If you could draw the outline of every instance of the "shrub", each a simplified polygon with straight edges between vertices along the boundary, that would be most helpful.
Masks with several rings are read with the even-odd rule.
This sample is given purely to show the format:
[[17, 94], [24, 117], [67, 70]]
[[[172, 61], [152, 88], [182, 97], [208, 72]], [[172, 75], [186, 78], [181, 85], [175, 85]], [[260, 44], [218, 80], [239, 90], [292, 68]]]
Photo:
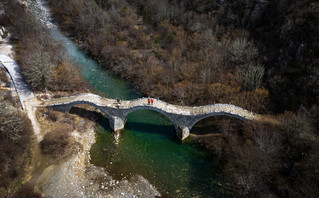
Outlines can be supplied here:
[[311, 119], [310, 119], [304, 114], [294, 114], [290, 112], [285, 112], [285, 114], [280, 117], [279, 116], [280, 127], [282, 130], [283, 134], [287, 139], [290, 144], [296, 144], [299, 140], [304, 139], [304, 140], [309, 139], [307, 140], [313, 139], [313, 132], [314, 130]]
[[246, 40], [248, 39], [244, 38], [237, 38], [229, 45], [228, 50], [228, 57], [232, 64], [247, 64], [251, 62], [257, 58], [258, 56], [258, 49], [254, 46], [252, 42]]
[[66, 127], [62, 126], [46, 134], [43, 139], [40, 143], [40, 147], [43, 153], [50, 157], [54, 162], [61, 162], [66, 160], [73, 156], [80, 147], [80, 146], [73, 138]]
[[0, 81], [1, 81], [6, 85], [4, 86], [9, 86], [10, 84], [9, 85], [10, 82], [7, 76], [7, 74], [5, 70], [0, 67]]
[[24, 185], [26, 186], [22, 186], [18, 191], [13, 194], [14, 195], [9, 196], [9, 198], [42, 198], [42, 195], [40, 193], [36, 192], [35, 192], [33, 187], [29, 185]]
[[17, 110], [10, 106], [2, 102], [0, 102], [0, 154], [0, 197], [3, 197], [2, 190], [3, 188], [7, 190], [14, 186], [16, 182], [23, 177], [24, 173], [24, 168], [27, 164], [29, 157], [31, 141], [31, 137], [32, 131], [30, 122], [25, 115], [21, 113]]
[[238, 73], [238, 77], [236, 78], [240, 79], [241, 83], [243, 89], [247, 91], [255, 90], [256, 89], [261, 88], [265, 71], [265, 70], [263, 66], [259, 64], [255, 65], [249, 64], [249, 65], [239, 68]]
[[5, 105], [4, 103], [0, 103], [0, 124], [1, 122], [0, 129], [0, 136], [1, 136], [8, 139], [13, 141], [20, 138], [26, 134], [23, 133], [27, 133], [31, 130], [30, 128], [30, 124], [27, 119], [25, 115], [21, 114], [18, 110], [14, 109], [10, 106]]
[[50, 55], [48, 53], [41, 51], [43, 50], [38, 50], [33, 53], [29, 55], [24, 63], [24, 68], [23, 73], [26, 79], [27, 83], [28, 83], [34, 88], [40, 90], [47, 88], [50, 83], [53, 79], [52, 78], [52, 72], [51, 70], [54, 65], [51, 61], [50, 59]]
[[14, 22], [15, 30], [15, 34], [18, 38], [36, 36], [34, 35], [38, 35], [44, 31], [44, 30], [41, 24], [38, 20], [31, 16], [24, 13], [19, 13], [22, 15], [18, 16], [17, 14], [16, 20]]

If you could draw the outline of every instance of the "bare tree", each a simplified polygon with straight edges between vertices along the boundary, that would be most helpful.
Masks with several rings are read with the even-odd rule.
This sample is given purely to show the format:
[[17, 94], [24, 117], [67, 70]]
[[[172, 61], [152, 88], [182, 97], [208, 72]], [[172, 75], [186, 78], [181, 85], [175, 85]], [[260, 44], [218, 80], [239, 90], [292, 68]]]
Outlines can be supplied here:
[[8, 106], [3, 103], [1, 103], [0, 106], [0, 123], [1, 121], [0, 130], [0, 135], [12, 140], [16, 139], [22, 136], [20, 134], [23, 128], [22, 126], [23, 120], [22, 118], [16, 110], [12, 109]]
[[282, 144], [281, 143], [281, 135], [277, 132], [273, 131], [275, 130], [270, 127], [260, 124], [256, 124], [252, 125], [253, 130], [252, 135], [254, 140], [261, 152], [271, 157], [278, 157]]
[[314, 129], [313, 124], [311, 119], [305, 115], [300, 113], [296, 115], [291, 113], [291, 114], [287, 113], [279, 119], [280, 125], [283, 130], [282, 129], [283, 134], [291, 145], [296, 145], [305, 141], [314, 140], [314, 135], [313, 133]]
[[258, 49], [254, 46], [252, 42], [246, 40], [248, 39], [244, 38], [237, 38], [229, 45], [227, 50], [228, 52], [228, 57], [230, 61], [234, 64], [246, 64], [251, 62], [258, 57]]
[[242, 81], [242, 85], [243, 89], [248, 91], [260, 88], [262, 85], [262, 83], [265, 71], [264, 66], [259, 64], [255, 65], [250, 64], [239, 69], [238, 71], [237, 78], [240, 80], [238, 81]]
[[24, 64], [24, 69], [23, 74], [25, 75], [26, 79], [26, 80], [33, 88], [38, 89], [45, 89], [48, 85], [51, 80], [52, 76], [51, 70], [54, 65], [53, 64], [50, 59], [50, 55], [47, 53], [40, 50], [37, 50], [26, 58], [26, 60]]
[[33, 17], [31, 17], [25, 14], [22, 15], [24, 15], [23, 17], [19, 17], [14, 23], [15, 29], [14, 33], [16, 34], [18, 38], [21, 38], [27, 36], [38, 35], [42, 32], [45, 31], [40, 23], [40, 22]]

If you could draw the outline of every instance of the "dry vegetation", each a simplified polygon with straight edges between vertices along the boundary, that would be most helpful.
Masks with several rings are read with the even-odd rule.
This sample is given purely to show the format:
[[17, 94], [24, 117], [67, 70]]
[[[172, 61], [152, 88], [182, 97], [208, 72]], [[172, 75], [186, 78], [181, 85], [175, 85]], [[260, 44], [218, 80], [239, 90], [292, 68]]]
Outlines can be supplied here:
[[0, 102], [0, 152], [0, 197], [5, 197], [13, 190], [21, 184], [19, 183], [23, 180], [25, 169], [28, 165], [31, 159], [31, 153], [32, 131], [31, 124], [26, 115], [17, 110], [9, 101], [5, 100]]
[[[239, 124], [225, 119], [213, 124], [217, 127], [211, 129], [215, 134], [198, 135], [194, 138], [212, 152], [220, 162], [225, 172], [234, 182], [241, 196], [246, 197], [319, 197], [319, 146], [318, 142], [319, 120], [319, 107], [318, 34], [318, 3], [314, 0], [229, 1], [191, 0], [82, 0], [47, 0], [50, 4], [55, 17], [59, 19], [61, 27], [76, 37], [83, 48], [91, 55], [100, 61], [109, 69], [131, 81], [144, 94], [163, 99], [169, 102], [196, 105], [218, 102], [225, 103], [229, 102], [257, 112], [283, 112], [290, 109], [296, 113], [284, 113], [278, 117], [279, 126], [272, 126], [254, 123]], [[13, 25], [14, 36], [18, 39], [17, 56], [23, 68], [23, 74], [34, 90], [70, 91], [83, 89], [83, 82], [76, 69], [65, 59], [63, 47], [52, 40], [36, 20], [24, 12], [23, 8], [16, 6], [15, 1], [8, 1], [10, 18], [8, 22]], [[70, 134], [78, 124], [72, 116], [63, 117], [49, 110], [42, 110], [38, 116], [47, 132], [41, 145], [43, 152], [57, 161], [67, 159], [78, 148], [74, 143]], [[18, 133], [11, 132], [0, 138], [7, 141]], [[65, 79], [75, 79], [71, 83]]]
[[42, 91], [47, 90], [51, 91], [72, 92], [70, 93], [85, 91], [87, 87], [87, 84], [79, 72], [79, 68], [74, 63], [67, 59], [65, 50], [61, 44], [52, 38], [50, 34], [35, 17], [26, 12], [24, 7], [23, 7], [15, 1], [8, 1], [8, 11], [12, 35], [17, 42], [15, 50], [16, 54], [16, 58], [21, 67], [22, 73], [27, 83], [31, 86], [34, 91]]
[[17, 97], [12, 97], [12, 92], [15, 88], [10, 89], [10, 81], [4, 69], [0, 68], [0, 141], [0, 197], [19, 198], [42, 197], [39, 193], [35, 193], [33, 187], [22, 185], [25, 180], [25, 175], [27, 174], [29, 166], [32, 164], [32, 157], [33, 137], [31, 124], [26, 115], [19, 110], [20, 106]]
[[6, 70], [0, 67], [0, 79], [2, 83], [4, 86], [4, 87], [8, 87], [10, 86], [10, 82], [8, 78]]
[[64, 162], [78, 152], [82, 147], [75, 139], [73, 132], [79, 133], [80, 134], [88, 129], [89, 124], [89, 120], [80, 118], [73, 114], [66, 114], [59, 112], [53, 110], [49, 108], [42, 108], [37, 111], [37, 118], [41, 125], [41, 133], [44, 134], [43, 140], [40, 143], [40, 147], [42, 151], [48, 158], [51, 163], [57, 163]]
[[[316, 66], [318, 62], [318, 48], [317, 37], [319, 31], [314, 22], [319, 19], [315, 13], [319, 6], [313, 1], [267, 1], [261, 3], [251, 0], [242, 2], [232, 1], [216, 1], [134, 0], [92, 0], [84, 1], [68, 0], [58, 1], [48, 0], [55, 16], [59, 19], [62, 28], [75, 36], [80, 41], [82, 47], [99, 60], [108, 68], [129, 80], [146, 95], [158, 97], [170, 102], [194, 105], [205, 104], [216, 102], [228, 102], [259, 112], [268, 109], [278, 112], [289, 109], [294, 110], [299, 108], [301, 103], [309, 108], [318, 101], [318, 70]], [[293, 16], [287, 13], [299, 13]]]
[[[194, 138], [194, 140], [210, 151], [219, 162], [225, 173], [233, 182], [241, 196], [248, 197], [318, 197], [319, 193], [319, 167], [317, 162], [319, 159], [319, 150], [318, 135], [311, 119], [302, 113], [295, 114], [288, 112], [277, 117], [280, 123], [278, 126], [273, 126], [250, 122], [243, 123], [235, 120], [231, 120], [222, 118], [218, 119], [205, 120], [198, 124], [193, 131], [198, 134]], [[203, 129], [201, 125], [207, 125], [208, 121], [211, 126], [218, 126], [213, 129], [209, 129], [212, 133], [202, 134]]]
[[173, 23], [175, 10], [169, 11], [163, 15], [158, 9], [174, 8], [169, 6], [168, 2], [162, 1], [159, 8], [157, 2], [143, 1], [136, 2], [130, 1], [108, 1], [100, 2], [101, 7], [93, 0], [80, 2], [72, 0], [68, 1], [51, 2], [54, 12], [61, 22], [63, 27], [77, 36], [83, 42], [83, 46], [92, 55], [100, 60], [107, 67], [131, 81], [144, 93], [154, 97], [158, 97], [170, 102], [195, 105], [217, 102], [230, 102], [255, 111], [265, 110], [267, 102], [268, 92], [263, 86], [264, 67], [258, 59], [258, 50], [252, 41], [244, 37], [245, 31], [239, 31], [228, 41], [221, 40], [207, 24], [196, 23], [196, 19], [189, 21], [188, 25], [193, 24], [189, 28], [184, 25], [189, 17], [185, 15], [185, 21]]
[[[226, 120], [214, 124], [218, 127], [208, 129], [209, 132], [218, 130], [217, 134], [198, 135], [198, 140], [219, 158], [227, 175], [233, 179], [242, 197], [318, 197], [319, 190], [318, 159], [318, 141], [319, 121], [318, 108], [319, 94], [318, 45], [318, 17], [319, 4], [314, 0], [289, 1], [281, 0], [259, 1], [249, 0], [245, 1], [173, 0], [89, 0], [85, 1], [69, 0], [56, 1], [48, 0], [54, 14], [59, 21], [62, 28], [76, 37], [80, 45], [91, 55], [100, 61], [109, 69], [131, 81], [143, 94], [161, 98], [169, 102], [196, 105], [218, 102], [225, 103], [229, 102], [256, 112], [282, 113], [278, 118], [279, 126], [270, 126], [254, 123], [234, 126]], [[287, 109], [297, 113], [284, 113]]]
[[33, 187], [28, 185], [24, 185], [26, 186], [21, 187], [18, 191], [8, 197], [9, 198], [41, 198], [43, 197], [41, 193], [35, 191]]
[[45, 155], [49, 156], [49, 159], [54, 161], [55, 162], [62, 162], [66, 160], [75, 154], [78, 150], [80, 146], [75, 141], [73, 137], [72, 137], [68, 128], [63, 128], [66, 126], [61, 126], [57, 128], [56, 128], [45, 135], [43, 139], [40, 143], [40, 147], [42, 151]]

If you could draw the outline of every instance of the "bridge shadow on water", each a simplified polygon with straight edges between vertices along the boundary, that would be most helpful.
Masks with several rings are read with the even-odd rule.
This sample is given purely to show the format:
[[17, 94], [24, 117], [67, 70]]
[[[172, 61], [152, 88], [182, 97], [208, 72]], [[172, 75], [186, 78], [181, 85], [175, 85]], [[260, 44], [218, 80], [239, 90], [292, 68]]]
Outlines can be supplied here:
[[[137, 131], [140, 133], [150, 134], [154, 134], [162, 136], [165, 138], [169, 139], [175, 143], [180, 144], [182, 143], [176, 135], [175, 130], [173, 125], [161, 125], [149, 123], [145, 123], [133, 121], [129, 119], [128, 119], [125, 125], [124, 130]], [[99, 124], [105, 131], [112, 132], [112, 130], [110, 127], [108, 119], [103, 113], [94, 110], [90, 110], [78, 107], [72, 107], [69, 113], [74, 114], [86, 119], [90, 120]]]
[[154, 134], [162, 136], [164, 138], [169, 139], [175, 143], [181, 144], [181, 141], [177, 138], [174, 127], [173, 125], [159, 125], [150, 123], [146, 123], [136, 122], [128, 120], [125, 126], [125, 129], [133, 131], [137, 131], [140, 133], [150, 134]]
[[[159, 145], [163, 144], [171, 148], [170, 144], [165, 143], [166, 140], [171, 141], [173, 145], [182, 144], [183, 149], [177, 148], [178, 157], [172, 154], [177, 158], [175, 163], [180, 163], [184, 166], [180, 168], [181, 174], [176, 174], [173, 170], [172, 173], [168, 172], [168, 174], [177, 178], [171, 179], [174, 182], [181, 182], [178, 188], [193, 197], [199, 196], [202, 197], [232, 197], [231, 191], [232, 187], [225, 181], [219, 168], [212, 155], [201, 149], [200, 146], [191, 142], [186, 142], [182, 143], [182, 141], [176, 137], [174, 127], [170, 122], [165, 122], [162, 125], [154, 123], [154, 119], [147, 119], [152, 116], [143, 113], [129, 117], [125, 125], [124, 133], [130, 131], [130, 135], [135, 133], [139, 133], [138, 136], [155, 136], [156, 141], [150, 144]], [[110, 132], [112, 131], [109, 125], [108, 118], [103, 115], [103, 113], [78, 107], [73, 107], [69, 112], [98, 123], [105, 131]], [[96, 152], [100, 153], [101, 149], [106, 148], [110, 149], [111, 147], [106, 145], [108, 143], [99, 143], [103, 146], [98, 146]], [[102, 159], [101, 165], [109, 161], [105, 159], [109, 156], [107, 155], [103, 157], [99, 155], [93, 159]], [[180, 197], [178, 192], [174, 192], [178, 189], [173, 189], [170, 197]], [[166, 154], [165, 148], [161, 153], [157, 153], [157, 158], [162, 153]], [[140, 145], [147, 138], [137, 141]], [[117, 156], [114, 153], [111, 158]], [[201, 122], [198, 128], [202, 127]], [[169, 160], [164, 157], [162, 160]], [[207, 124], [207, 120], [202, 121]], [[129, 145], [130, 141], [125, 142]], [[148, 118], [144, 118], [143, 116], [148, 116]], [[115, 162], [115, 159], [109, 159]], [[155, 115], [155, 120], [158, 118]], [[121, 168], [121, 174], [123, 171]], [[198, 149], [193, 149], [194, 147]]]

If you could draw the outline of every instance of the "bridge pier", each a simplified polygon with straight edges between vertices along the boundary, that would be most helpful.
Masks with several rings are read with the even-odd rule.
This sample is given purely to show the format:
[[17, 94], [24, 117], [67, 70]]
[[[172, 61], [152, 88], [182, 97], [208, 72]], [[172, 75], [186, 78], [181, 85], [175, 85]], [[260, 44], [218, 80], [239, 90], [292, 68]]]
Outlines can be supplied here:
[[189, 136], [190, 132], [190, 128], [185, 126], [179, 127], [181, 126], [177, 126], [175, 127], [176, 129], [176, 135], [182, 140], [183, 140]]
[[124, 127], [126, 119], [124, 117], [124, 119], [120, 117], [114, 116], [110, 116], [109, 118], [109, 122], [110, 126], [114, 132], [115, 131], [122, 130]]

